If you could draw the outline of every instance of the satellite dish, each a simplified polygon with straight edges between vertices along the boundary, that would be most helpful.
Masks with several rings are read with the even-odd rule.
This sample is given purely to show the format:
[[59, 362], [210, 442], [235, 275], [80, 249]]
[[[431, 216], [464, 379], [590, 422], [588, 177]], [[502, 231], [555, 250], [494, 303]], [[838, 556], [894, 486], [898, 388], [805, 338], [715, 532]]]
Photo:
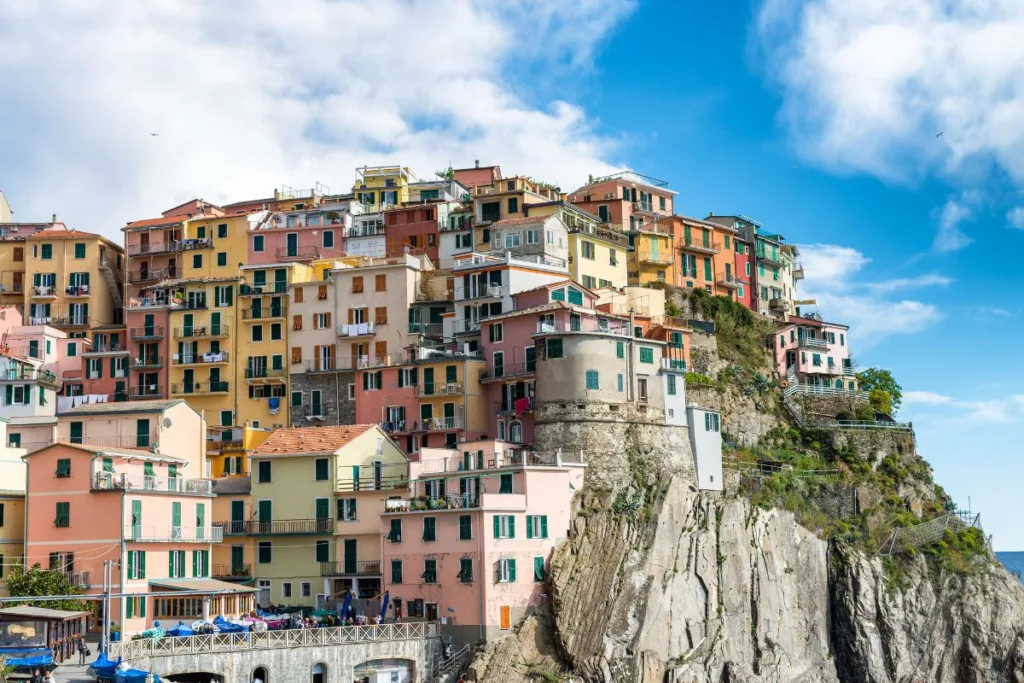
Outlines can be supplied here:
[[168, 429], [172, 426], [172, 422], [169, 418], [165, 417], [163, 421], [163, 427]]

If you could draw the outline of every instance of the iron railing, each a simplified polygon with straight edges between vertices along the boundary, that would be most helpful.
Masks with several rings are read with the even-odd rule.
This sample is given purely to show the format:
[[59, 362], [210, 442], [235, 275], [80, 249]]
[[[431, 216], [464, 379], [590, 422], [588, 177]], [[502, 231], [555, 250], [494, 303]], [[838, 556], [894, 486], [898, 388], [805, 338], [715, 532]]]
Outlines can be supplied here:
[[184, 526], [161, 526], [139, 525], [125, 525], [124, 530], [124, 540], [135, 542], [184, 542], [207, 543], [220, 543], [223, 539], [223, 533], [221, 528], [217, 526], [206, 527]]
[[377, 560], [351, 562], [347, 561], [329, 561], [320, 563], [320, 576], [324, 577], [331, 576], [366, 575], [377, 575], [381, 574], [381, 561]]
[[137, 327], [130, 328], [130, 335], [132, 339], [140, 340], [145, 339], [158, 339], [164, 337], [164, 326], [154, 325], [153, 326]]
[[193, 354], [189, 353], [183, 354], [174, 353], [172, 357], [172, 364], [177, 365], [208, 364], [228, 363], [229, 359], [229, 352], [223, 351], [214, 353], [210, 352]]

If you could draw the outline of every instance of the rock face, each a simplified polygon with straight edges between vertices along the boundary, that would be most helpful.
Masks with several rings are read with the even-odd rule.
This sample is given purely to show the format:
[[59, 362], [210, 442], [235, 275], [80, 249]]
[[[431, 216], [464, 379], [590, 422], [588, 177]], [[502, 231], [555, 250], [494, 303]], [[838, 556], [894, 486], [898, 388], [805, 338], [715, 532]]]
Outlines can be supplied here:
[[760, 510], [746, 501], [695, 492], [683, 478], [675, 478], [663, 488], [660, 501], [646, 521], [612, 511], [591, 493], [582, 493], [571, 539], [558, 549], [552, 565], [552, 616], [530, 621], [517, 642], [498, 644], [501, 666], [478, 666], [475, 678], [490, 683], [528, 681], [536, 671], [569, 670], [591, 683], [708, 683], [731, 682], [863, 683], [1024, 681], [1024, 590], [1014, 578], [994, 564], [968, 576], [933, 577], [923, 558], [912, 564], [905, 593], [890, 587], [880, 559], [852, 553], [828, 544], [797, 524], [790, 512]]

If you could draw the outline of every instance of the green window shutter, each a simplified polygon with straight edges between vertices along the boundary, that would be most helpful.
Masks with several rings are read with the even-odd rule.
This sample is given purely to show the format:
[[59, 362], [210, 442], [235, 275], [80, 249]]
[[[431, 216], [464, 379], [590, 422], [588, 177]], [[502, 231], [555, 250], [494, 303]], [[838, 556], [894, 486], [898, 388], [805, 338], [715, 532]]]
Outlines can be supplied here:
[[71, 459], [58, 459], [57, 462], [56, 476], [61, 478], [71, 477]]
[[496, 539], [500, 538], [500, 517], [496, 514], [493, 518], [493, 537]]
[[181, 526], [181, 502], [172, 502], [172, 527], [177, 528]]
[[176, 578], [175, 569], [175, 551], [170, 551], [168, 554], [169, 563], [168, 572], [168, 576], [171, 578]]
[[200, 577], [199, 564], [199, 551], [192, 551], [192, 577]]
[[142, 514], [142, 504], [141, 500], [132, 500], [132, 536], [135, 537], [141, 536]]
[[545, 580], [544, 559], [541, 555], [534, 558], [534, 582], [541, 582]]
[[392, 559], [391, 564], [392, 584], [400, 584], [403, 582], [402, 567], [402, 561]]
[[534, 516], [527, 515], [526, 519], [527, 523], [526, 529], [526, 533], [527, 539], [533, 539], [533, 523]]
[[196, 522], [197, 530], [202, 530], [205, 526], [205, 507], [203, 503], [198, 503], [196, 507]]
[[548, 537], [547, 516], [543, 514], [540, 518], [540, 532], [541, 538], [547, 539]]
[[146, 607], [147, 599], [144, 597], [139, 598], [139, 616], [143, 618], [147, 617], [146, 612]]
[[133, 618], [133, 603], [136, 601], [132, 598], [126, 599], [126, 618]]
[[258, 461], [258, 483], [267, 483], [271, 482], [271, 461]]
[[326, 481], [329, 477], [329, 463], [328, 459], [317, 459], [315, 462], [315, 480], [320, 481]]
[[146, 551], [139, 551], [139, 579], [146, 579]]
[[516, 575], [516, 559], [512, 559], [508, 561], [509, 563], [509, 583], [515, 583], [517, 578]]
[[616, 354], [617, 358], [624, 358], [624, 342], [616, 342]]
[[136, 578], [135, 552], [128, 552], [128, 569], [127, 573], [130, 580]]
[[136, 447], [147, 448], [150, 446], [150, 440], [149, 436], [150, 430], [150, 421], [147, 419], [138, 419], [136, 422]]
[[329, 562], [330, 548], [329, 542], [325, 541], [317, 541], [315, 547], [315, 562], [322, 563]]
[[467, 515], [462, 515], [460, 518], [460, 540], [471, 540], [472, 536], [472, 529], [471, 516]]
[[329, 519], [330, 515], [329, 506], [329, 499], [325, 498], [319, 498], [315, 500], [315, 515], [317, 520], [325, 519]]
[[508, 523], [508, 539], [515, 539], [515, 519], [514, 515], [507, 515]]

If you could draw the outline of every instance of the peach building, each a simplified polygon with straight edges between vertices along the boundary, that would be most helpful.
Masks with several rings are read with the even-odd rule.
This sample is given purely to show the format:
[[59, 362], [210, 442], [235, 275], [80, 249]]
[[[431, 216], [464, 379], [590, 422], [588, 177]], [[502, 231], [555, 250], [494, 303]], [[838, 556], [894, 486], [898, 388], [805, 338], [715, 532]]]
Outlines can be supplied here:
[[[96, 614], [98, 624], [106, 617], [120, 624], [127, 635], [142, 632], [159, 619], [164, 622], [237, 615], [252, 609], [254, 590], [210, 579], [212, 546], [222, 540], [222, 528], [212, 525], [212, 482], [183, 476], [190, 464], [184, 459], [151, 450], [100, 446], [83, 443], [56, 443], [27, 455], [26, 554], [28, 561], [67, 573], [76, 584], [93, 594], [101, 592], [104, 561], [113, 561], [113, 586], [122, 592], [135, 593], [135, 597], [113, 600], [111, 615]], [[181, 590], [182, 597], [146, 597], [146, 593]], [[179, 429], [179, 434], [193, 433], [196, 439], [202, 439], [202, 429]], [[191, 590], [207, 591], [206, 595], [188, 594]]]
[[659, 219], [674, 214], [674, 200], [677, 193], [669, 188], [668, 182], [630, 171], [625, 171], [592, 180], [585, 186], [569, 194], [569, 201], [580, 206], [589, 212], [599, 217], [602, 223], [609, 223], [621, 230], [633, 232], [643, 229], [645, 225], [656, 223]]
[[498, 441], [461, 442], [456, 449], [422, 449], [420, 461], [410, 463], [410, 488], [407, 494], [387, 497], [381, 518], [384, 541], [384, 589], [389, 590], [394, 617], [409, 620], [446, 618], [455, 637], [465, 643], [494, 638], [509, 630], [542, 601], [552, 550], [569, 535], [572, 493], [583, 486], [585, 467], [582, 454], [538, 453]]

